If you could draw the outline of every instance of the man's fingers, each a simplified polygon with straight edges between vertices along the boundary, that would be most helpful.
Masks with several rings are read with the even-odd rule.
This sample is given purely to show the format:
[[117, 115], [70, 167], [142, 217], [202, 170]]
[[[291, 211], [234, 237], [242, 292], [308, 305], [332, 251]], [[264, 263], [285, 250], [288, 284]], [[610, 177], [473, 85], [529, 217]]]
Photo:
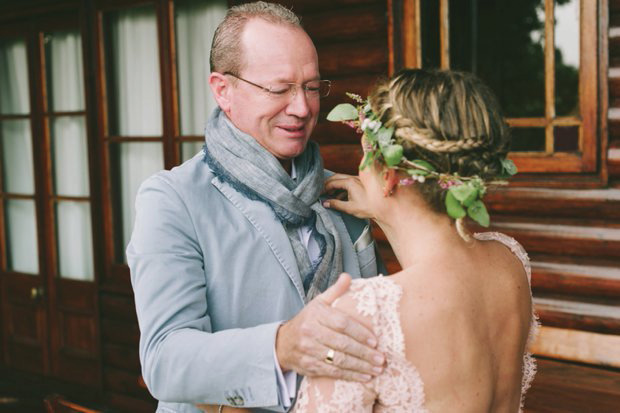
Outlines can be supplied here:
[[319, 299], [324, 303], [330, 305], [338, 298], [347, 292], [349, 288], [351, 281], [351, 276], [346, 273], [342, 273], [339, 277], [335, 284], [334, 284], [324, 292], [316, 298]]
[[[337, 348], [321, 347], [320, 352], [317, 358], [324, 361], [327, 365], [327, 356], [329, 349], [334, 350], [333, 361], [330, 365], [343, 369], [352, 371], [361, 374], [367, 374], [373, 376], [380, 374], [383, 370], [383, 363], [379, 364], [372, 364], [362, 359], [360, 359], [349, 354], [344, 351]], [[376, 358], [381, 354], [377, 352]], [[362, 353], [365, 350], [359, 349]]]

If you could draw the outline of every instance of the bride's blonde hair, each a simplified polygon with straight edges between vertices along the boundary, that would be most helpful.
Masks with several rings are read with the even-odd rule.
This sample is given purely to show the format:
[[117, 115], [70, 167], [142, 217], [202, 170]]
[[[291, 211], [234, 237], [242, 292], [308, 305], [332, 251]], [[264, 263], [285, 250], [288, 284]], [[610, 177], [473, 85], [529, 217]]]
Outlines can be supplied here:
[[[508, 152], [510, 137], [509, 129], [502, 115], [495, 95], [483, 82], [472, 74], [454, 71], [411, 69], [404, 69], [389, 80], [379, 81], [368, 99], [372, 109], [386, 127], [395, 127], [394, 138], [404, 149], [404, 155], [408, 160], [421, 159], [432, 164], [438, 172], [457, 174], [461, 176], [478, 176], [487, 182], [497, 178], [502, 174], [502, 162]], [[445, 212], [445, 192], [434, 179], [414, 185], [431, 207], [438, 212]], [[462, 220], [457, 220], [458, 232], [464, 231]]]

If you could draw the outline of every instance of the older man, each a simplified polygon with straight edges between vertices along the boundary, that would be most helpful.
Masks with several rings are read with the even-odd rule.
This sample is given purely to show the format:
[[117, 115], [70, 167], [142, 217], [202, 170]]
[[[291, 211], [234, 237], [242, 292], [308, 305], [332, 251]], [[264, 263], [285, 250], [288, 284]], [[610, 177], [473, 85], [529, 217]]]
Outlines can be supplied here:
[[177, 168], [154, 175], [142, 184], [136, 202], [137, 222], [127, 252], [141, 333], [140, 352], [144, 379], [151, 393], [160, 401], [158, 412], [197, 412], [196, 404], [214, 404], [283, 411], [290, 406], [296, 390], [296, 374], [328, 376], [363, 381], [380, 372], [384, 357], [375, 349], [376, 339], [369, 330], [328, 305], [348, 288], [348, 278], [335, 282], [343, 270], [355, 277], [376, 275], [376, 258], [366, 223], [325, 209], [319, 202], [325, 176], [317, 145], [308, 141], [317, 120], [320, 97], [329, 93], [329, 83], [320, 79], [316, 49], [294, 14], [281, 6], [260, 2], [233, 7], [216, 31], [212, 45], [210, 85], [219, 107], [208, 119], [204, 151]]

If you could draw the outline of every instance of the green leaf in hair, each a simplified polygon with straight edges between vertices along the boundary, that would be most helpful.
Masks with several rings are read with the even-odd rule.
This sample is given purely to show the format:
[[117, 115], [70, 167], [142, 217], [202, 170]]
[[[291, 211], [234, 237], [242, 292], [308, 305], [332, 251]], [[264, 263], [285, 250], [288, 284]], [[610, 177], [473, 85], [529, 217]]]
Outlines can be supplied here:
[[467, 209], [467, 213], [470, 218], [479, 224], [484, 227], [488, 227], [490, 224], [490, 218], [487, 210], [484, 204], [481, 200], [477, 200], [471, 204]]
[[357, 108], [351, 104], [347, 103], [339, 104], [331, 110], [327, 116], [327, 120], [332, 121], [343, 121], [358, 120], [359, 114]]
[[445, 203], [447, 212], [450, 217], [454, 219], [458, 219], [463, 218], [466, 214], [465, 210], [459, 202], [449, 190], [446, 194]]

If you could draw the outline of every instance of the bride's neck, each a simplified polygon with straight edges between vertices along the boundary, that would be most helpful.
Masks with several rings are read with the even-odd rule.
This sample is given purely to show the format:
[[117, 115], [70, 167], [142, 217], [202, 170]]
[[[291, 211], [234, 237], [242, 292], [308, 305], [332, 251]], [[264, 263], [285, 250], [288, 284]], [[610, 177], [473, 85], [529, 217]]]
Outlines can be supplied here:
[[437, 255], [447, 251], [453, 251], [457, 248], [465, 247], [465, 242], [457, 233], [454, 221], [444, 213], [438, 213], [432, 210], [419, 194], [407, 189], [385, 199], [382, 210], [375, 215], [375, 220], [385, 234], [402, 268], [405, 269], [423, 261], [436, 259]]

